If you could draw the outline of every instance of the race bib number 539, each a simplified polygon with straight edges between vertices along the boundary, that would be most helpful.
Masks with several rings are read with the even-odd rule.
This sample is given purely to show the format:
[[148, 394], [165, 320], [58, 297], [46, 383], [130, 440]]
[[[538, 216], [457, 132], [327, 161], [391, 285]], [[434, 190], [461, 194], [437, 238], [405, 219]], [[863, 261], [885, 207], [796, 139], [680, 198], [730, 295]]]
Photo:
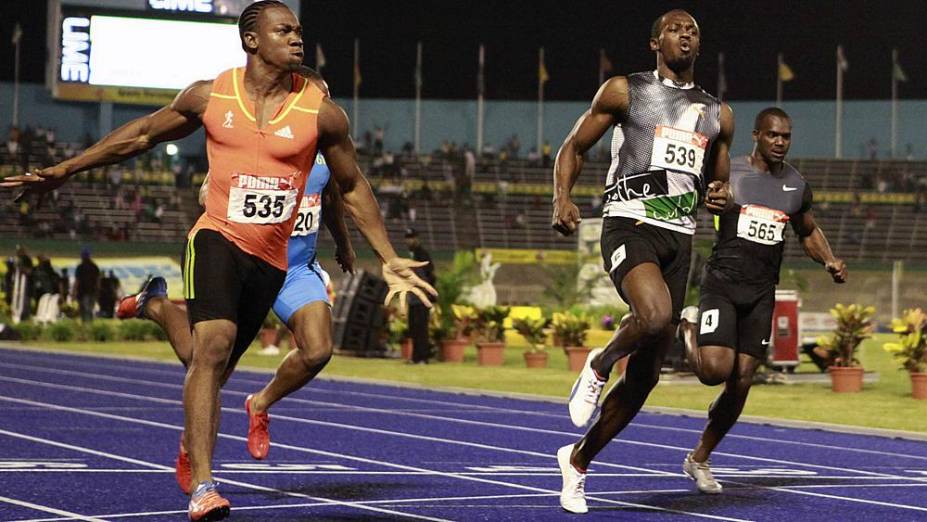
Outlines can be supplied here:
[[662, 125], [656, 126], [651, 159], [651, 167], [662, 168], [679, 172], [684, 172], [694, 175], [701, 175], [703, 162], [709, 139], [699, 133]]
[[789, 221], [788, 215], [781, 211], [757, 205], [745, 205], [741, 209], [737, 225], [737, 236], [755, 243], [767, 245], [775, 245], [783, 241], [785, 224]]

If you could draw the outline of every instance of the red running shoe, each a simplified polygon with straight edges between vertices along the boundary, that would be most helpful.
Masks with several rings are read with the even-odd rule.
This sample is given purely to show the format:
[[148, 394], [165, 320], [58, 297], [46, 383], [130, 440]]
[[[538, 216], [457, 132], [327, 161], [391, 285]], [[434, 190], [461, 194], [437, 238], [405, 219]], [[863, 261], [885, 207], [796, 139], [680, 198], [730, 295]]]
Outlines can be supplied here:
[[249, 425], [247, 437], [247, 443], [248, 451], [254, 459], [261, 460], [265, 459], [268, 455], [270, 446], [269, 425], [269, 416], [266, 412], [252, 415], [250, 406], [253, 395], [249, 395], [246, 399], [245, 404], [246, 411], [249, 417]]
[[192, 474], [189, 456], [183, 444], [183, 433], [181, 433], [179, 452], [175, 462], [175, 478], [180, 488], [185, 494], [190, 495], [192, 491]]
[[216, 521], [226, 519], [230, 514], [230, 504], [228, 500], [220, 496], [217, 491], [217, 484], [212, 481], [204, 481], [199, 484], [191, 497], [188, 508], [188, 513], [190, 521]]
[[148, 279], [141, 289], [139, 293], [125, 297], [120, 301], [116, 313], [116, 317], [120, 319], [141, 318], [146, 318], [144, 311], [148, 300], [155, 297], [165, 297], [167, 294], [167, 281], [161, 276]]

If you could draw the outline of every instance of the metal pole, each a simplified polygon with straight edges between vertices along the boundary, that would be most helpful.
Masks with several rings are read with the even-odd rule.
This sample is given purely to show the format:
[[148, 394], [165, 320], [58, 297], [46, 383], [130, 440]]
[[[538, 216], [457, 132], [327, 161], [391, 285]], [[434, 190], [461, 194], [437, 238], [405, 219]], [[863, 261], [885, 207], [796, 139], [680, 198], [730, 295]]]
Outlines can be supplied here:
[[414, 142], [416, 155], [420, 152], [421, 148], [420, 138], [421, 136], [421, 106], [422, 76], [422, 43], [418, 41], [417, 48], [415, 88], [416, 92], [415, 117]]
[[[898, 53], [897, 49], [892, 49], [892, 64], [891, 101], [891, 157], [896, 158], [897, 133], [898, 113], [898, 81], [896, 72], [898, 65]], [[894, 313], [892, 317], [897, 317]]]
[[839, 159], [842, 158], [842, 131], [843, 109], [843, 68], [842, 51], [840, 46], [837, 47], [836, 102], [835, 129], [835, 158]]
[[12, 117], [12, 124], [14, 127], [18, 126], [19, 99], [20, 57], [20, 43], [21, 37], [15, 42], [14, 63], [14, 87], [13, 94]]
[[776, 75], [777, 79], [776, 96], [776, 106], [781, 108], [782, 104], [783, 94], [783, 85], [781, 72], [783, 61], [783, 56], [781, 52], [777, 56], [777, 66]]
[[360, 137], [359, 115], [359, 75], [359, 39], [354, 39], [354, 80], [352, 112], [352, 119], [355, 137], [355, 141]]
[[540, 73], [544, 63], [544, 47], [539, 48], [538, 87], [537, 134], [537, 146], [536, 150], [538, 155], [540, 156], [543, 143], [543, 108], [544, 86], [544, 80], [541, 76]]
[[484, 68], [484, 46], [481, 44], [479, 48], [479, 60], [478, 83], [477, 114], [477, 136], [476, 145], [478, 158], [482, 152], [484, 137], [484, 91], [485, 87]]

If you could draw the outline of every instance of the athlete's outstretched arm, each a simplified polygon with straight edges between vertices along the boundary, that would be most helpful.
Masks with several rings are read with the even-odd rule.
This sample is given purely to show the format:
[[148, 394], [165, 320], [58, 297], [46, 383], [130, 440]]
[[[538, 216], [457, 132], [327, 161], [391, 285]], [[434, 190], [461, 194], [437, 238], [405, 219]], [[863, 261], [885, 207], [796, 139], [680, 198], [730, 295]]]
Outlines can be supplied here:
[[338, 184], [346, 207], [358, 228], [382, 263], [383, 275], [390, 289], [386, 299], [387, 305], [398, 293], [402, 312], [406, 307], [405, 294], [411, 291], [427, 306], [432, 306], [425, 292], [437, 295], [435, 289], [416, 275], [412, 269], [426, 264], [397, 256], [389, 240], [379, 207], [369, 183], [360, 171], [354, 145], [349, 133], [349, 120], [343, 110], [326, 96], [319, 111], [319, 147], [331, 172], [333, 180]]
[[813, 212], [810, 208], [804, 212], [800, 214], [799, 218], [793, 221], [793, 228], [798, 235], [806, 255], [815, 261], [823, 265], [836, 283], [844, 283], [848, 276], [848, 270], [845, 262], [834, 255], [827, 239], [813, 217]]
[[344, 272], [354, 273], [354, 264], [356, 257], [344, 217], [344, 207], [340, 192], [336, 184], [328, 183], [323, 191], [322, 198], [322, 218], [334, 241], [336, 246], [335, 258]]
[[571, 199], [570, 193], [583, 167], [585, 153], [598, 142], [608, 129], [625, 118], [628, 106], [628, 85], [625, 77], [614, 77], [605, 82], [600, 88], [595, 97], [590, 108], [578, 120], [560, 148], [555, 161], [553, 178], [554, 188], [552, 227], [563, 235], [571, 235], [581, 219], [578, 209]]
[[734, 119], [732, 110], [728, 104], [722, 104], [720, 111], [720, 132], [712, 147], [708, 172], [710, 172], [710, 180], [705, 198], [705, 206], [712, 214], [720, 214], [732, 207], [734, 200], [730, 191], [729, 181], [730, 175], [730, 150], [734, 135]]
[[5, 187], [25, 187], [28, 192], [42, 193], [55, 189], [76, 173], [93, 168], [117, 163], [138, 155], [152, 148], [159, 143], [184, 137], [195, 131], [202, 123], [201, 119], [209, 99], [213, 81], [201, 81], [191, 85], [179, 93], [171, 104], [153, 113], [131, 121], [117, 129], [75, 157], [48, 168], [4, 179], [0, 186]]

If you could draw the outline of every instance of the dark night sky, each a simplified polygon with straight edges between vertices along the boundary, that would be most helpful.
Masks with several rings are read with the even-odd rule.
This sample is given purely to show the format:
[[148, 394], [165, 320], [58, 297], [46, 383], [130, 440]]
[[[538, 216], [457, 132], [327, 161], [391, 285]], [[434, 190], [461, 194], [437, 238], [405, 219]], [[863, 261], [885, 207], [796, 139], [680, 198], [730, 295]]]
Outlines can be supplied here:
[[[776, 53], [782, 51], [797, 77], [784, 88], [786, 99], [830, 99], [835, 95], [835, 46], [842, 42], [850, 65], [844, 91], [847, 99], [874, 99], [890, 97], [891, 49], [897, 47], [909, 81], [900, 87], [901, 98], [927, 99], [927, 37], [924, 32], [925, 4], [921, 1], [684, 2], [568, 1], [436, 1], [414, 0], [367, 2], [327, 0], [302, 3], [308, 65], [314, 65], [314, 43], [321, 42], [329, 65], [323, 71], [339, 98], [351, 95], [353, 37], [361, 38], [362, 97], [401, 98], [414, 97], [413, 78], [416, 40], [424, 44], [424, 97], [462, 99], [475, 97], [477, 48], [481, 41], [487, 46], [486, 86], [489, 99], [535, 99], [537, 95], [537, 47], [544, 45], [550, 78], [545, 91], [548, 100], [589, 100], [597, 89], [598, 49], [604, 46], [618, 74], [652, 68], [655, 60], [646, 47], [653, 18], [670, 8], [685, 7], [698, 19], [703, 33], [702, 54], [697, 66], [697, 81], [713, 93], [716, 87], [718, 51], [725, 52], [729, 100], [767, 100], [775, 97]], [[45, 57], [45, 0], [1, 0], [0, 5], [0, 80], [11, 81], [13, 73], [13, 50], [8, 41], [16, 19], [24, 26], [22, 73], [23, 81], [42, 82]]]

